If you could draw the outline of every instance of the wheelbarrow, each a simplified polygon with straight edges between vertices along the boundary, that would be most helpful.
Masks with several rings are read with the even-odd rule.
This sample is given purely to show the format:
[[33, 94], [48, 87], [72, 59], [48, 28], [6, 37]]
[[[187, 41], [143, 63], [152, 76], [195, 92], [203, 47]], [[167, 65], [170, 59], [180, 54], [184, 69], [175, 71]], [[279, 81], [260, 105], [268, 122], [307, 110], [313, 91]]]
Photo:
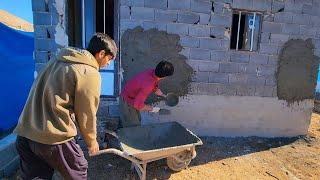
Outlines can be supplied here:
[[118, 129], [116, 133], [108, 132], [119, 139], [120, 149], [112, 148], [100, 150], [96, 155], [107, 153], [115, 154], [124, 158], [132, 162], [131, 168], [135, 169], [141, 180], [146, 180], [146, 173], [147, 163], [165, 158], [166, 158], [168, 167], [174, 171], [180, 171], [188, 166], [192, 159], [196, 157], [196, 153], [195, 146], [203, 144], [200, 138], [184, 127], [176, 122], [167, 122], [163, 123], [131, 127]]

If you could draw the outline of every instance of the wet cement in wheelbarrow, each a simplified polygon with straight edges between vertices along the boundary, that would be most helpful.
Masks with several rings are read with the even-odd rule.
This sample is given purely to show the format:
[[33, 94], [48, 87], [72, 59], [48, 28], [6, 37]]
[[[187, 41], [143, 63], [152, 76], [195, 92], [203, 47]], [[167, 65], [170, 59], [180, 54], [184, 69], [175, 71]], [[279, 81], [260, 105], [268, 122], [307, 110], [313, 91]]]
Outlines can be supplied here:
[[122, 145], [126, 151], [132, 151], [132, 152], [153, 150], [184, 145], [196, 143], [198, 142], [198, 139], [188, 131], [182, 126], [174, 121], [169, 123], [165, 123], [148, 125], [135, 127], [125, 128], [118, 130], [117, 134]]

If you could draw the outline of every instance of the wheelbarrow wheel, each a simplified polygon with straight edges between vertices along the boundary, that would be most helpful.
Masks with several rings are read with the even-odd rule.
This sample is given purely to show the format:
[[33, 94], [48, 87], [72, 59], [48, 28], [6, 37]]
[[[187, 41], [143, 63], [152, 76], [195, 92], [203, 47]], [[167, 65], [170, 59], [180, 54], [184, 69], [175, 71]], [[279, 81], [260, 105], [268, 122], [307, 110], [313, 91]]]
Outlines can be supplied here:
[[191, 151], [187, 150], [182, 152], [181, 152], [169, 157], [167, 157], [167, 165], [171, 170], [176, 171], [180, 171], [186, 168], [190, 163], [192, 159], [193, 155], [193, 153]]

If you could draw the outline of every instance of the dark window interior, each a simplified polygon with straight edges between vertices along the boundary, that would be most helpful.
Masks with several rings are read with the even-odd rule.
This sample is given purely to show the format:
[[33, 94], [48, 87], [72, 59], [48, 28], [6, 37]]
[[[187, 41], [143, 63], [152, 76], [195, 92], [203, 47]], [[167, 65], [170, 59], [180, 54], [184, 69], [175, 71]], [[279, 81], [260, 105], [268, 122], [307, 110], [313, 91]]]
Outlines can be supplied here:
[[67, 28], [67, 32], [69, 39], [68, 38], [69, 44], [69, 46], [77, 47], [81, 48], [82, 46], [82, 38], [81, 23], [82, 25], [81, 18], [81, 1], [77, 0], [68, 0], [67, 3], [67, 21], [68, 23]]
[[[105, 0], [105, 33], [109, 35], [112, 38], [114, 38], [114, 1], [112, 0]], [[104, 20], [103, 16], [104, 14], [104, 6], [103, 8], [104, 1], [102, 0], [96, 0], [96, 32], [104, 32], [104, 26], [103, 22]]]

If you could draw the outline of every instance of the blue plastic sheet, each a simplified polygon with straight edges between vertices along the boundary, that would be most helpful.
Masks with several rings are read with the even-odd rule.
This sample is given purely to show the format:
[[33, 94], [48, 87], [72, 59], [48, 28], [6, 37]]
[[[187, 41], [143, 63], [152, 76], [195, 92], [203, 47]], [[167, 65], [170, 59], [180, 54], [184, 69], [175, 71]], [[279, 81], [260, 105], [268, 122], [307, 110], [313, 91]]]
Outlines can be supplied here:
[[31, 87], [32, 83], [34, 79], [34, 74], [35, 64], [33, 58], [34, 42], [33, 33], [20, 31], [10, 28], [0, 22], [0, 84], [1, 82], [0, 91], [0, 133], [8, 130], [12, 128], [16, 125], [21, 112], [25, 103]]

